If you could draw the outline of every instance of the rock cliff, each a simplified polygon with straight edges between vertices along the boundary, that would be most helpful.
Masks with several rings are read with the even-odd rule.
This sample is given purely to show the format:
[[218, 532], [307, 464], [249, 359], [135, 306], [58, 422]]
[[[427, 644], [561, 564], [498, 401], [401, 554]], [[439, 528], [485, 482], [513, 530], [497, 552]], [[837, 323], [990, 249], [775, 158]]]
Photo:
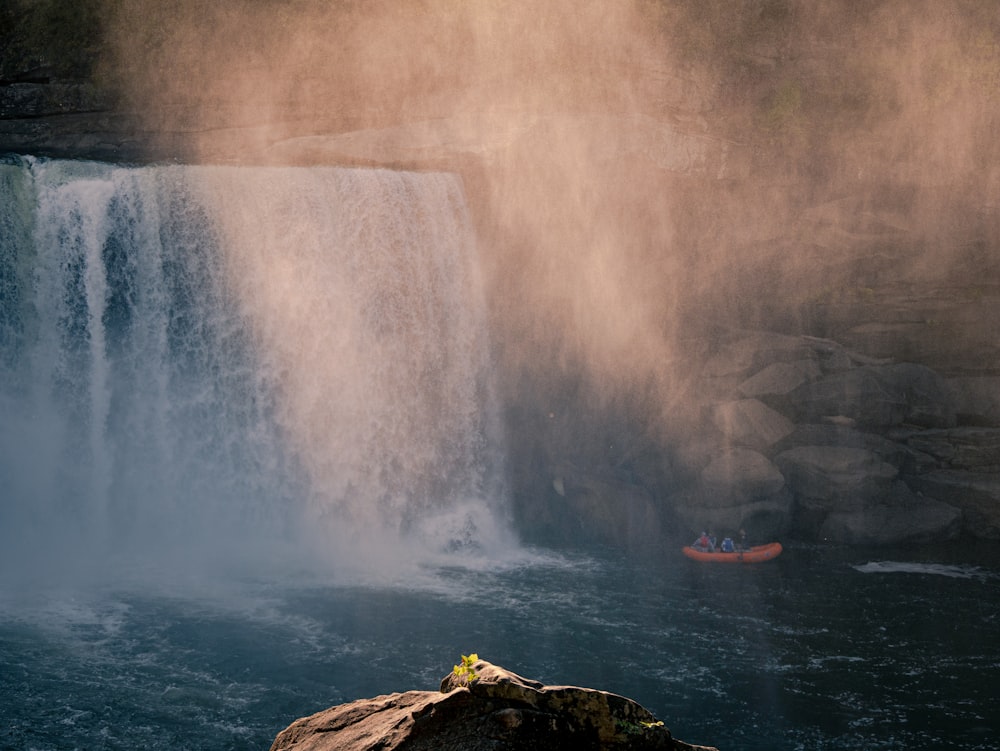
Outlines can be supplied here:
[[623, 697], [598, 690], [569, 686], [547, 686], [481, 660], [473, 663], [474, 679], [453, 674], [444, 677], [439, 691], [410, 691], [354, 701], [296, 721], [276, 737], [270, 751], [391, 751], [395, 749], [414, 751], [527, 751], [540, 748], [585, 751], [639, 750], [674, 751], [712, 751], [709, 747], [693, 745], [673, 738], [668, 728], [637, 703]]
[[[966, 403], [963, 419], [982, 425], [991, 421], [989, 403], [972, 404], [961, 379], [949, 379], [926, 367], [910, 363], [874, 362], [827, 339], [734, 331], [731, 347], [722, 346], [705, 369], [726, 374], [708, 407], [713, 419], [704, 422], [701, 432], [715, 441], [709, 462], [677, 511], [693, 527], [756, 528], [758, 538], [792, 531], [803, 537], [852, 544], [893, 544], [954, 538], [962, 532], [991, 539], [1000, 537], [1000, 504], [993, 465], [1000, 426], [994, 421], [991, 427], [957, 427], [959, 403]], [[746, 357], [746, 346], [751, 340], [762, 357]]]
[[[576, 14], [573, 24], [518, 24], [520, 17], [404, 16], [376, 3], [370, 18], [305, 0], [295, 12], [221, 3], [177, 5], [184, 13], [136, 0], [103, 17], [100, 3], [50, 1], [0, 9], [0, 151], [110, 160], [187, 160], [295, 164], [354, 164], [458, 171], [463, 176], [484, 263], [517, 522], [528, 536], [547, 541], [658, 544], [664, 535], [746, 528], [755, 539], [786, 533], [844, 543], [881, 544], [947, 539], [963, 533], [1000, 540], [1000, 223], [998, 156], [1000, 25], [990, 0], [970, 0], [952, 14], [931, 2], [811, 3], [788, 0], [715, 4], [683, 0], [635, 4], [653, 15]], [[289, 41], [330, 20], [337, 33], [307, 46]], [[479, 57], [458, 53], [481, 31]], [[424, 80], [405, 73], [404, 58], [417, 65]], [[524, 40], [523, 60], [509, 52]]]

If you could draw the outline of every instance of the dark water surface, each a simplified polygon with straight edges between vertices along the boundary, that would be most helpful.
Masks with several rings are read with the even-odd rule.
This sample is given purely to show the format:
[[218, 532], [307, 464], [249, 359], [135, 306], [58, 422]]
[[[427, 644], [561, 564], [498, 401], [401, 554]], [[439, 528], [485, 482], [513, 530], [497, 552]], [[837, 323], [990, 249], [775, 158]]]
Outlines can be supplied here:
[[584, 685], [624, 694], [647, 706], [682, 739], [726, 749], [995, 749], [1000, 747], [1000, 558], [994, 548], [957, 547], [870, 551], [792, 547], [774, 562], [743, 568], [690, 563], [673, 550], [629, 560], [605, 551], [566, 557], [536, 551], [521, 562], [425, 570], [375, 585], [331, 585], [313, 577], [289, 583], [203, 580], [178, 586], [114, 585], [84, 590], [0, 590], [0, 747], [15, 749], [267, 749], [276, 733], [296, 718], [345, 701], [408, 689], [434, 689], [461, 654], [470, 652], [544, 683]]

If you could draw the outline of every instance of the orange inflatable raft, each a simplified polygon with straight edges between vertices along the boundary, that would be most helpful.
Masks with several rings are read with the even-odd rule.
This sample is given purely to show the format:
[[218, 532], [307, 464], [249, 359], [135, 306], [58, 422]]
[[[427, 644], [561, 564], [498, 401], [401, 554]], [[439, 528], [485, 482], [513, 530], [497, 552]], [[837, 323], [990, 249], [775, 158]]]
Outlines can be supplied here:
[[685, 546], [682, 550], [685, 556], [693, 560], [705, 562], [736, 563], [758, 563], [776, 558], [782, 551], [782, 545], [776, 541], [765, 545], [755, 546], [743, 551], [729, 552], [722, 552], [718, 550], [711, 552], [698, 550], [690, 546]]

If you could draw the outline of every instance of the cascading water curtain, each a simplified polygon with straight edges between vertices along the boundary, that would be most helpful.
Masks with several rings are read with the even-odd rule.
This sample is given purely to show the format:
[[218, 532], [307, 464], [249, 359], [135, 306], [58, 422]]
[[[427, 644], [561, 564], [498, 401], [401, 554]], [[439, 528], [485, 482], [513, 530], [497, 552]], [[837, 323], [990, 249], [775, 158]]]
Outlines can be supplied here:
[[13, 200], [5, 201], [3, 251], [5, 344], [3, 466], [12, 493], [4, 501], [4, 513], [52, 544], [105, 549], [148, 545], [151, 540], [168, 545], [239, 533], [251, 527], [279, 531], [298, 488], [274, 418], [274, 394], [251, 337], [228, 290], [211, 221], [192, 199], [182, 171], [156, 168], [130, 169], [69, 162], [31, 162], [3, 167]]
[[304, 528], [330, 535], [331, 544], [411, 527], [423, 516], [475, 502], [502, 511], [484, 309], [461, 184], [454, 176], [327, 168], [128, 167], [27, 159], [0, 164], [0, 411], [0, 470], [5, 491], [0, 511], [8, 545], [112, 552], [186, 549], [228, 541], [296, 538]]

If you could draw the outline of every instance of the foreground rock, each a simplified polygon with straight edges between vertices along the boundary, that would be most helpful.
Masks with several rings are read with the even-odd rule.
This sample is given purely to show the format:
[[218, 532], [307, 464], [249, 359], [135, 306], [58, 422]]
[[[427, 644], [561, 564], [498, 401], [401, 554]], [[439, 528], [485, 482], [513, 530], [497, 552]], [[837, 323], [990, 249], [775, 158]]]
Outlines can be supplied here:
[[568, 686], [546, 686], [481, 660], [473, 665], [477, 678], [467, 685], [465, 678], [450, 674], [442, 682], [440, 691], [412, 691], [353, 701], [296, 721], [277, 736], [270, 751], [390, 751], [395, 748], [410, 751], [525, 751], [542, 748], [580, 751], [614, 749], [672, 749], [680, 751], [710, 751], [709, 747], [692, 745], [673, 738], [669, 730], [637, 702], [604, 691]]

